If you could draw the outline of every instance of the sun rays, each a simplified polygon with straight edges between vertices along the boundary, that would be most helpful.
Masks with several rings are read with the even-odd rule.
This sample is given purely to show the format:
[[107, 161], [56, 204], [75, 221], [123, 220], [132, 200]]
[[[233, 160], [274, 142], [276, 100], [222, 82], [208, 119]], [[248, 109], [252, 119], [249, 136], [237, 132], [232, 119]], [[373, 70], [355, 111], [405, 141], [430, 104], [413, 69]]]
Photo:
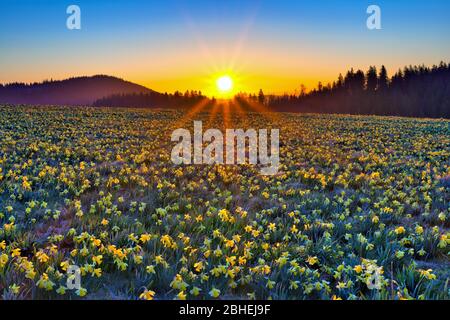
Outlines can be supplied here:
[[232, 119], [236, 116], [241, 119], [251, 118], [253, 113], [258, 113], [270, 121], [277, 118], [276, 113], [271, 111], [267, 106], [257, 101], [247, 101], [244, 103], [235, 98], [239, 93], [244, 92], [248, 86], [249, 76], [246, 77], [240, 57], [243, 53], [243, 44], [247, 41], [258, 10], [256, 5], [253, 11], [242, 26], [240, 32], [236, 33], [234, 46], [232, 43], [225, 51], [223, 55], [215, 55], [214, 53], [216, 48], [210, 43], [204, 35], [194, 19], [185, 11], [186, 25], [187, 29], [191, 34], [204, 61], [204, 81], [206, 84], [205, 92], [211, 99], [204, 99], [186, 111], [182, 117], [178, 120], [175, 126], [182, 127], [196, 120], [202, 114], [207, 112], [208, 115], [206, 126], [216, 125], [220, 124], [224, 129], [233, 127]]

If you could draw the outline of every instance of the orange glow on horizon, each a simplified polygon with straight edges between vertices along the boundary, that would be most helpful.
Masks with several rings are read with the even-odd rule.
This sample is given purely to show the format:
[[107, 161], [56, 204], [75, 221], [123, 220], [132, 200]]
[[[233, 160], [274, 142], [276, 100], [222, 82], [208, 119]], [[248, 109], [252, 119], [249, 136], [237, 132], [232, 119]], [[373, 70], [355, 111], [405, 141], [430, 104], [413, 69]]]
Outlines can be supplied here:
[[[241, 92], [246, 93], [257, 94], [261, 88], [265, 94], [275, 94], [280, 95], [285, 94], [299, 94], [301, 84], [305, 85], [308, 91], [316, 88], [319, 81], [326, 84], [328, 81], [332, 82], [337, 78], [338, 74], [334, 75], [328, 75], [325, 79], [319, 75], [314, 77], [310, 76], [298, 77], [291, 75], [284, 76], [280, 75], [258, 74], [250, 72], [247, 74], [227, 69], [223, 71], [216, 71], [211, 72], [207, 75], [189, 76], [189, 77], [150, 79], [146, 77], [133, 77], [127, 80], [134, 82], [156, 91], [163, 93], [165, 92], [172, 93], [176, 91], [183, 92], [192, 90], [201, 91], [205, 96], [221, 99], [228, 99]], [[228, 75], [232, 80], [233, 88], [226, 92], [219, 90], [217, 84], [217, 80], [223, 75]]]

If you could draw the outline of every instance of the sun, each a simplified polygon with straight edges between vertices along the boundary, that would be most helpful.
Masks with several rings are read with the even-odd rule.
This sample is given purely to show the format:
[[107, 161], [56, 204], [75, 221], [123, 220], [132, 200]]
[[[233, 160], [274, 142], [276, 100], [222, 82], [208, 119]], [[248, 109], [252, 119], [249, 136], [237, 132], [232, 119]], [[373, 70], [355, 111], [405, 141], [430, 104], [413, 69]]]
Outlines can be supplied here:
[[226, 75], [224, 75], [217, 79], [216, 84], [219, 91], [223, 93], [227, 93], [231, 91], [233, 88], [233, 81], [230, 76]]

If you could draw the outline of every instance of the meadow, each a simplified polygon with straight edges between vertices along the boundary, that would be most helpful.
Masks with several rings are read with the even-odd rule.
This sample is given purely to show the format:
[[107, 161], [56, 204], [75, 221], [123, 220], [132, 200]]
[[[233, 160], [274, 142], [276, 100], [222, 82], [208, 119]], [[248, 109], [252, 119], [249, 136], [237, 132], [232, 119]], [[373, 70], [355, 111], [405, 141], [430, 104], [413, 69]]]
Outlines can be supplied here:
[[[243, 110], [214, 109], [207, 112], [195, 111], [58, 107], [22, 107], [0, 106], [0, 299], [367, 299], [449, 299], [450, 257], [450, 121], [411, 118], [250, 112]], [[179, 128], [192, 128], [193, 120], [202, 120], [206, 128], [280, 128], [280, 166], [278, 175], [264, 177], [256, 165], [174, 165], [170, 160], [172, 130]], [[67, 286], [67, 270], [72, 264], [81, 267], [81, 288], [71, 291]]]

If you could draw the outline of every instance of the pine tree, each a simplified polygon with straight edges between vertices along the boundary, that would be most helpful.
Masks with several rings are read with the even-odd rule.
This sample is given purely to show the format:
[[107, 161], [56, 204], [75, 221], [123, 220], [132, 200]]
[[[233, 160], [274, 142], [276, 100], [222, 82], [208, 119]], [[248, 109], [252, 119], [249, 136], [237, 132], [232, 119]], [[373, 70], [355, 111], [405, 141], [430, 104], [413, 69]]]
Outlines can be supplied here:
[[377, 70], [375, 66], [370, 66], [370, 67], [366, 75], [366, 90], [369, 92], [373, 92], [376, 90], [377, 86], [378, 79], [377, 78]]
[[378, 80], [378, 90], [381, 91], [382, 91], [388, 88], [388, 78], [387, 71], [384, 65], [382, 65], [379, 75]]

